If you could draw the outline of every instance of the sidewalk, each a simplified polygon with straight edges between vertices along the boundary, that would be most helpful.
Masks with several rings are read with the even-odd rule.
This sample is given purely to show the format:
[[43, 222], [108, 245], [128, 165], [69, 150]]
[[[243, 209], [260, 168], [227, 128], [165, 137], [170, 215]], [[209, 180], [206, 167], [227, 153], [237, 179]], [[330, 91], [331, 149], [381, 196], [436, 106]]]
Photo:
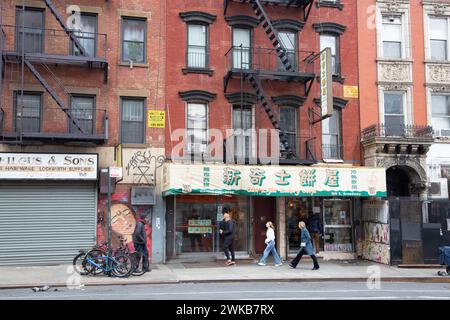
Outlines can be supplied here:
[[225, 267], [221, 262], [187, 263], [181, 263], [162, 265], [153, 265], [152, 271], [142, 276], [123, 279], [103, 276], [81, 276], [71, 273], [71, 266], [31, 267], [0, 267], [0, 289], [43, 286], [45, 285], [61, 287], [68, 285], [78, 286], [106, 285], [141, 284], [159, 284], [205, 282], [254, 281], [361, 281], [366, 281], [369, 275], [368, 267], [373, 266], [379, 267], [381, 279], [382, 281], [415, 282], [450, 282], [450, 276], [443, 277], [436, 274], [445, 268], [405, 269], [377, 264], [366, 261], [349, 262], [335, 261], [321, 261], [321, 268], [317, 271], [311, 271], [312, 261], [306, 260], [300, 263], [296, 269], [292, 269], [286, 264], [280, 267], [276, 267], [272, 264], [262, 267], [254, 263], [247, 261], [238, 262], [237, 266]]

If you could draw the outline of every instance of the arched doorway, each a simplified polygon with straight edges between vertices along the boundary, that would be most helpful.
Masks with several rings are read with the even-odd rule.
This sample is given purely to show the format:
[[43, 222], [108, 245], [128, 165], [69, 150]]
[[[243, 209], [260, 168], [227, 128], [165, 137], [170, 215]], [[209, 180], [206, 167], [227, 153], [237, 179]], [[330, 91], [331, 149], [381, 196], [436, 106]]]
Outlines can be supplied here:
[[414, 168], [407, 166], [396, 165], [387, 169], [386, 174], [387, 190], [389, 202], [391, 260], [392, 264], [422, 264], [424, 260], [422, 237], [422, 200], [418, 197], [423, 190], [420, 189], [422, 179]]

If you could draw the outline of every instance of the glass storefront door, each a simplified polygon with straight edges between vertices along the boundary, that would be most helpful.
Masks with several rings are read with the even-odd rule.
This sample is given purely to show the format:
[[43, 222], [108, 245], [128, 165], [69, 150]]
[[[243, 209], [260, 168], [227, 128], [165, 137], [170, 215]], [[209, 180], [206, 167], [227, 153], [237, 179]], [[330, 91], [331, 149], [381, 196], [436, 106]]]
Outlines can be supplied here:
[[190, 253], [213, 253], [222, 251], [221, 238], [219, 235], [218, 224], [222, 219], [224, 210], [228, 209], [236, 223], [235, 238], [234, 245], [235, 251], [248, 251], [248, 240], [249, 212], [248, 197], [242, 196], [220, 196], [198, 195], [176, 196], [175, 221], [175, 254]]
[[353, 252], [353, 246], [351, 204], [351, 200], [337, 199], [324, 199], [323, 202], [324, 224], [324, 251], [347, 252]]

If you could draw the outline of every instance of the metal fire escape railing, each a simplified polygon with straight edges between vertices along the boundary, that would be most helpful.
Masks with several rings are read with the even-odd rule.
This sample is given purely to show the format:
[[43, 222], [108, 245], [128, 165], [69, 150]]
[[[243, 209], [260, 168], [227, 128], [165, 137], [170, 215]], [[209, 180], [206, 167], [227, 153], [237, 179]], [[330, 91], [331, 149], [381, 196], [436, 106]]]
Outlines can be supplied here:
[[[313, 1], [271, 1], [249, 0], [244, 0], [240, 3], [249, 3], [258, 19], [266, 34], [277, 54], [279, 60], [283, 66], [285, 71], [290, 72], [295, 71], [287, 53], [286, 47], [279, 37], [277, 30], [273, 27], [272, 23], [264, 9], [262, 2], [267, 3], [275, 2], [279, 4], [292, 5], [295, 3], [306, 2], [312, 4]], [[274, 128], [279, 131], [280, 140], [287, 158], [290, 159], [297, 157], [294, 153], [287, 136], [280, 130], [279, 121], [279, 117], [272, 105], [269, 98], [265, 93], [258, 75], [248, 72], [242, 67], [243, 63], [241, 53], [241, 77], [247, 79], [256, 93], [257, 97], [266, 113]], [[225, 1], [225, 13], [228, 6], [228, 1]]]

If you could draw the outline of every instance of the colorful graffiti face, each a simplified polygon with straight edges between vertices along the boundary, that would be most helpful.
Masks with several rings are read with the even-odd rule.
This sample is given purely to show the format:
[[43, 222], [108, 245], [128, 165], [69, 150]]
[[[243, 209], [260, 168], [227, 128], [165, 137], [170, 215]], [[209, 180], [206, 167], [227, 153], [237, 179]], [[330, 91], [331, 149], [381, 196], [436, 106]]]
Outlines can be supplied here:
[[136, 224], [136, 220], [134, 216], [133, 211], [127, 205], [123, 204], [114, 204], [111, 208], [111, 227], [114, 234], [120, 235], [125, 238], [127, 243], [132, 241], [132, 235], [134, 231]]

